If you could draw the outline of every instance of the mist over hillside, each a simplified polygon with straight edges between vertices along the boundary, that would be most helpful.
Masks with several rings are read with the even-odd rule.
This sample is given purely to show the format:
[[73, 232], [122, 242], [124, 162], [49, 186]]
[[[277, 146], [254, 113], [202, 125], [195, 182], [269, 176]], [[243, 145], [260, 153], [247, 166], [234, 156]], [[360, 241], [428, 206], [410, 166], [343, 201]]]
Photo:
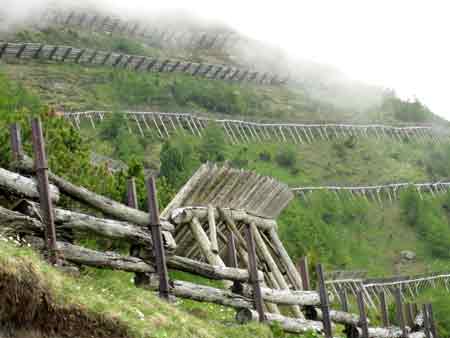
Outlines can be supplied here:
[[[292, 56], [285, 50], [262, 41], [257, 41], [242, 34], [226, 24], [197, 15], [184, 9], [165, 9], [150, 5], [143, 8], [136, 8], [130, 4], [116, 5], [110, 1], [73, 1], [69, 0], [54, 2], [56, 1], [33, 0], [35, 1], [21, 1], [2, 9], [2, 32], [8, 32], [20, 30], [38, 24], [42, 30], [46, 24], [41, 21], [42, 16], [49, 12], [69, 13], [70, 11], [94, 13], [98, 15], [116, 17], [126, 22], [133, 22], [153, 28], [157, 31], [165, 30], [172, 31], [189, 31], [206, 32], [210, 34], [228, 34], [232, 40], [227, 49], [223, 51], [224, 57], [239, 66], [248, 67], [255, 70], [272, 72], [289, 78], [292, 85], [307, 93], [313, 99], [324, 103], [318, 109], [321, 113], [320, 120], [327, 120], [327, 111], [331, 105], [339, 110], [348, 110], [354, 117], [348, 121], [367, 120], [371, 119], [363, 116], [369, 110], [380, 105], [383, 93], [383, 88], [369, 85], [349, 79], [346, 75], [334, 67], [320, 64], [306, 60], [301, 60]], [[301, 44], [301, 40], [294, 43]]]

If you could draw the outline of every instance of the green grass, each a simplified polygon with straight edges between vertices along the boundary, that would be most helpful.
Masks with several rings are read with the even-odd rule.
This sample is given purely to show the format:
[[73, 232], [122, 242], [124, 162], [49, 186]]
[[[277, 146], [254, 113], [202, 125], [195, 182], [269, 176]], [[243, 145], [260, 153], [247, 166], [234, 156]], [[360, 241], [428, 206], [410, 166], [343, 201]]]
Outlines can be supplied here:
[[273, 337], [270, 327], [254, 323], [247, 325], [239, 325], [234, 321], [233, 312], [225, 308], [209, 304], [201, 304], [191, 301], [179, 300], [174, 304], [170, 304], [158, 299], [155, 293], [134, 287], [132, 280], [132, 274], [128, 273], [89, 269], [84, 269], [80, 278], [74, 278], [63, 274], [46, 264], [28, 248], [20, 248], [1, 240], [0, 245], [0, 267], [13, 272], [17, 264], [31, 264], [37, 272], [43, 284], [48, 285], [55, 298], [55, 302], [63, 306], [70, 305], [77, 305], [88, 311], [106, 315], [111, 318], [115, 318], [126, 325], [130, 330], [132, 338], [155, 337], [176, 337], [229, 338]]

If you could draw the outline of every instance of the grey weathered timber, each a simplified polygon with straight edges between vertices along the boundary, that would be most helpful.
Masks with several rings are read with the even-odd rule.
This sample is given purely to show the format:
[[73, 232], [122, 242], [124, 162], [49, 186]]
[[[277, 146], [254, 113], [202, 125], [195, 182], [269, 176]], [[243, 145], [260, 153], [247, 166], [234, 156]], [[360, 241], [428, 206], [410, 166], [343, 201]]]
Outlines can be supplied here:
[[42, 236], [44, 230], [44, 226], [40, 221], [20, 213], [9, 210], [0, 206], [0, 233], [4, 235], [14, 235], [26, 233], [30, 234], [34, 234], [37, 232]]
[[[125, 256], [112, 252], [102, 252], [67, 243], [68, 242], [57, 241], [57, 247], [63, 259], [74, 264], [106, 269], [116, 270], [139, 273], [152, 273], [156, 271], [153, 265], [138, 258], [129, 256]], [[24, 235], [24, 241], [31, 243], [34, 248], [40, 250], [44, 249], [44, 241], [39, 237]], [[34, 222], [41, 222], [28, 218]], [[0, 216], [1, 218], [2, 211], [0, 207]], [[42, 223], [40, 226], [43, 227]]]
[[[250, 299], [232, 292], [231, 290], [221, 289], [179, 280], [172, 280], [170, 284], [170, 293], [177, 297], [189, 299], [202, 302], [209, 302], [237, 309], [246, 308], [253, 308], [253, 301]], [[144, 287], [156, 290], [158, 289], [158, 281], [152, 281], [152, 283]]]
[[[60, 191], [74, 199], [87, 204], [105, 214], [121, 220], [137, 224], [143, 226], [149, 226], [149, 214], [129, 207], [121, 203], [112, 200], [106, 197], [102, 196], [90, 191], [86, 188], [77, 186], [61, 177], [49, 172], [50, 181], [60, 189]], [[22, 161], [17, 162], [15, 165], [22, 171], [29, 173], [33, 173], [34, 169], [32, 164], [29, 159], [25, 157]], [[162, 229], [168, 231], [173, 231], [174, 229], [173, 225], [166, 221], [161, 220]]]
[[23, 154], [22, 138], [21, 133], [20, 125], [16, 123], [15, 123], [10, 126], [11, 142], [11, 148], [13, 156], [13, 160], [16, 161], [20, 160], [22, 158]]
[[287, 251], [281, 241], [275, 228], [270, 228], [269, 233], [270, 241], [276, 250], [276, 252], [279, 256], [282, 263], [285, 267], [288, 276], [295, 289], [300, 290], [302, 289], [302, 283], [301, 278]]
[[119, 270], [138, 273], [154, 273], [155, 269], [153, 265], [151, 265], [136, 257], [127, 256], [123, 256], [113, 252], [101, 252], [93, 250], [70, 244], [66, 242], [58, 242], [58, 249], [64, 257], [64, 259], [73, 263], [100, 268], [106, 268], [115, 270]]
[[49, 256], [48, 258], [50, 263], [54, 264], [58, 264], [58, 257], [56, 239], [56, 233], [54, 221], [54, 215], [48, 173], [49, 170], [42, 127], [41, 120], [38, 118], [32, 120], [32, 139], [34, 154], [34, 166], [37, 178], [42, 219], [45, 226], [45, 241]]
[[[314, 291], [283, 290], [277, 289], [273, 289], [265, 287], [261, 287], [261, 294], [263, 299], [268, 302], [281, 305], [289, 305], [312, 306], [316, 306], [320, 305], [320, 298], [318, 293]], [[245, 285], [242, 290], [242, 294], [248, 297], [253, 297], [253, 288], [249, 285]]]
[[[289, 286], [279, 268], [276, 262], [270, 252], [263, 238], [254, 224], [250, 224], [251, 231], [252, 231], [257, 251], [258, 251], [260, 259], [268, 265], [269, 269], [273, 274], [279, 288], [285, 290], [289, 290]], [[300, 318], [304, 318], [304, 317], [299, 307], [294, 305], [292, 309], [296, 317]]]
[[308, 260], [307, 256], [305, 256], [301, 258], [299, 262], [299, 270], [301, 279], [302, 289], [305, 290], [310, 290], [310, 284], [309, 273]]
[[382, 289], [379, 293], [379, 297], [380, 309], [382, 321], [384, 327], [388, 327], [390, 325], [389, 321], [388, 310], [387, 305], [385, 292]]
[[396, 306], [396, 310], [397, 320], [399, 324], [402, 331], [402, 338], [406, 338], [408, 334], [404, 316], [404, 311], [402, 303], [402, 295], [400, 287], [397, 287], [394, 293]]
[[[187, 61], [172, 59], [160, 60], [156, 62], [154, 58], [150, 57], [134, 55], [120, 54], [109, 52], [90, 49], [84, 49], [80, 57], [80, 49], [72, 46], [61, 46], [43, 45], [35, 43], [0, 42], [0, 58], [6, 59], [17, 58], [24, 60], [42, 60], [56, 62], [70, 62], [79, 64], [104, 67], [104, 66], [119, 67], [124, 59], [128, 61], [123, 65], [130, 71], [142, 72], [146, 71], [159, 72], [168, 72], [166, 65], [171, 64], [185, 64]], [[199, 72], [204, 64], [191, 62], [191, 66], [184, 71], [185, 67], [170, 68], [176, 72], [182, 72], [189, 75], [203, 77], [209, 79], [214, 79], [207, 74], [210, 72]], [[286, 81], [282, 80], [267, 82], [261, 81], [257, 78], [250, 82], [262, 85], [283, 85]], [[240, 82], [239, 78], [230, 77], [225, 80], [230, 81]], [[220, 65], [207, 65], [208, 69], [220, 67]], [[237, 72], [245, 72], [246, 70], [238, 68]], [[191, 68], [197, 68], [195, 72], [190, 71]], [[160, 63], [158, 68], [153, 67], [157, 63]], [[242, 80], [249, 82], [249, 77]], [[137, 67], [138, 62], [143, 67]], [[141, 60], [145, 57], [145, 61]], [[148, 66], [144, 67], [145, 63]]]
[[[346, 312], [337, 310], [330, 310], [329, 313], [330, 321], [337, 324], [349, 325], [354, 326], [358, 326], [360, 322], [359, 321], [359, 316], [353, 313]], [[319, 320], [323, 320], [323, 314], [322, 310], [318, 307], [319, 308], [314, 308], [313, 315], [308, 319]]]
[[333, 338], [332, 329], [330, 315], [329, 301], [324, 279], [323, 268], [321, 264], [318, 264], [316, 269], [318, 278], [319, 294], [321, 303], [320, 307], [322, 315], [322, 320], [324, 328], [324, 334], [325, 338]]
[[224, 263], [218, 254], [212, 251], [212, 247], [207, 235], [203, 229], [199, 221], [194, 217], [191, 222], [191, 230], [202, 252], [209, 264], [221, 267], [225, 267]]
[[[213, 220], [209, 215], [209, 208], [197, 206], [195, 207], [188, 207], [173, 209], [170, 219], [176, 224], [181, 224], [190, 223], [194, 217], [199, 221], [206, 221], [207, 218], [209, 223]], [[233, 209], [229, 208], [222, 208], [222, 213], [226, 213], [235, 221], [249, 224], [252, 223], [262, 229], [267, 230], [278, 227], [275, 220], [256, 216], [249, 213], [244, 210]], [[211, 206], [211, 213], [215, 221], [220, 220], [220, 214], [217, 209]]]
[[367, 317], [364, 300], [362, 291], [358, 291], [357, 296], [358, 307], [359, 311], [360, 319], [359, 321], [362, 333], [361, 337], [364, 338], [369, 338], [369, 329], [368, 324]]
[[431, 338], [431, 327], [429, 318], [428, 309], [426, 304], [423, 304], [422, 307], [423, 318], [424, 324], [424, 330], [426, 338]]
[[265, 315], [263, 305], [262, 295], [260, 282], [258, 278], [257, 259], [256, 253], [256, 249], [254, 235], [254, 226], [252, 227], [249, 223], [245, 228], [246, 234], [247, 248], [248, 256], [250, 280], [253, 288], [253, 299], [254, 305], [258, 314], [258, 320], [261, 322], [265, 321]]
[[[184, 257], [178, 256], [173, 256], [169, 257], [167, 263], [169, 268], [173, 269], [187, 272], [200, 275], [203, 277], [215, 280], [227, 280], [241, 282], [249, 282], [249, 274], [247, 269], [242, 269], [235, 267], [223, 267], [209, 264]], [[258, 270], [258, 276], [259, 280], [263, 280], [263, 272]]]
[[[21, 198], [26, 198], [35, 200], [39, 199], [38, 185], [35, 179], [29, 178], [2, 168], [0, 168], [0, 194], [6, 195], [10, 195], [15, 196]], [[53, 185], [50, 185], [50, 193], [51, 197], [54, 202], [58, 201], [60, 197], [60, 193], [58, 188]]]
[[[57, 233], [62, 235], [70, 231], [74, 231], [84, 233], [89, 233], [106, 238], [115, 239], [120, 239], [126, 241], [131, 244], [136, 244], [145, 245], [148, 247], [153, 245], [150, 231], [142, 227], [126, 222], [109, 219], [100, 218], [85, 214], [59, 208], [54, 209], [56, 228]], [[39, 204], [31, 201], [23, 200], [15, 205], [14, 210], [31, 217], [40, 220], [41, 216], [39, 212]], [[176, 245], [170, 232], [163, 232], [166, 250], [169, 255], [173, 253], [176, 248]], [[34, 231], [31, 227], [28, 231]]]
[[437, 330], [436, 325], [434, 320], [434, 316], [432, 306], [432, 304], [428, 303], [430, 304], [426, 304], [426, 308], [428, 313], [428, 320], [430, 324], [430, 330], [433, 337], [434, 338], [438, 338]]
[[156, 186], [155, 178], [152, 176], [147, 180], [148, 198], [149, 221], [153, 240], [153, 252], [156, 263], [156, 268], [159, 278], [159, 296], [165, 299], [169, 299], [169, 280], [164, 248], [160, 220]]
[[[278, 323], [285, 332], [294, 333], [304, 333], [310, 331], [321, 333], [323, 330], [323, 326], [321, 322], [303, 319], [286, 317], [279, 314], [265, 313], [265, 318], [268, 323]], [[242, 324], [247, 323], [251, 321], [257, 321], [259, 317], [258, 313], [256, 311], [249, 309], [242, 309], [237, 312], [236, 317], [237, 321]]]
[[208, 221], [210, 236], [211, 250], [214, 254], [218, 254], [219, 253], [219, 249], [217, 237], [217, 230], [215, 216], [215, 210], [211, 204], [209, 204], [208, 207]]

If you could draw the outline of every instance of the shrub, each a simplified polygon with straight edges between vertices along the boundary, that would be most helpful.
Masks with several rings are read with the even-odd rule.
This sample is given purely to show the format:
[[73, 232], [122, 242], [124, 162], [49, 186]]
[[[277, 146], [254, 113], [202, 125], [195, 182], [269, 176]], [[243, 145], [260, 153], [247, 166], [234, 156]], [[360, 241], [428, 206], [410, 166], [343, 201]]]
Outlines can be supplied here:
[[271, 161], [271, 154], [267, 151], [261, 151], [263, 152], [259, 153], [259, 160], [262, 161], [267, 162]]
[[199, 157], [201, 162], [213, 161], [214, 162], [220, 162], [224, 161], [225, 157], [225, 138], [222, 127], [221, 129], [219, 125], [211, 122], [205, 130], [200, 144], [198, 148]]
[[297, 161], [296, 151], [291, 148], [286, 148], [276, 155], [275, 159], [278, 165], [283, 167], [292, 168], [296, 165]]

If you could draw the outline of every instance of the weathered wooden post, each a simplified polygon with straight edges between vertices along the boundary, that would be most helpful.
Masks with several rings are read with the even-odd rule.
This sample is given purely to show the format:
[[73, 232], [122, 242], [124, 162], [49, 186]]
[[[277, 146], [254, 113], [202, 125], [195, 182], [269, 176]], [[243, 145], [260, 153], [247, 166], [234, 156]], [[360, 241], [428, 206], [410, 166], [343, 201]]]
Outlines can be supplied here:
[[299, 270], [301, 278], [303, 290], [310, 290], [309, 267], [308, 269], [308, 260], [307, 256], [303, 256], [305, 257], [300, 258], [299, 263]]
[[359, 318], [359, 323], [362, 330], [362, 338], [369, 338], [368, 323], [363, 294], [361, 290], [360, 289], [357, 293], [357, 298], [359, 313], [360, 317]]
[[32, 139], [34, 154], [34, 162], [38, 183], [40, 199], [41, 212], [45, 226], [46, 224], [45, 233], [45, 238], [46, 248], [49, 254], [49, 262], [53, 264], [58, 264], [56, 237], [53, 208], [50, 194], [50, 190], [48, 172], [48, 163], [45, 148], [45, 143], [40, 118], [32, 119]]
[[438, 338], [436, 325], [434, 319], [432, 304], [427, 304], [426, 306], [428, 310], [428, 318], [430, 330], [433, 337], [434, 338]]
[[390, 324], [389, 319], [387, 305], [385, 292], [382, 289], [379, 294], [380, 307], [382, 322], [384, 327], [389, 327]]
[[13, 157], [13, 161], [18, 161], [22, 159], [23, 157], [23, 149], [22, 144], [21, 129], [19, 124], [15, 123], [11, 124], [10, 128], [11, 138], [11, 148]]
[[[127, 181], [127, 205], [132, 208], [138, 209], [138, 204], [136, 187], [135, 178], [133, 177]], [[130, 256], [135, 257], [139, 257], [142, 246], [138, 244], [130, 243]], [[135, 273], [134, 283], [135, 283], [136, 287], [145, 281], [145, 273]]]
[[127, 183], [127, 203], [129, 207], [136, 209], [138, 209], [138, 205], [137, 194], [135, 178], [133, 177], [129, 178], [129, 179]]
[[341, 306], [342, 311], [347, 312], [348, 312], [349, 309], [348, 304], [347, 292], [345, 288], [346, 287], [342, 287], [339, 291], [339, 295]]
[[259, 320], [261, 322], [265, 321], [265, 316], [264, 312], [262, 295], [260, 283], [258, 276], [257, 261], [255, 241], [251, 225], [247, 224], [245, 227], [246, 235], [247, 246], [248, 258], [248, 265], [249, 271], [250, 281], [253, 287], [253, 291], [254, 303], [256, 311], [258, 312]]
[[324, 334], [325, 338], [332, 338], [332, 329], [330, 315], [330, 308], [328, 294], [326, 288], [324, 279], [323, 268], [321, 264], [318, 264], [316, 269], [318, 278], [318, 282], [320, 301], [321, 302], [320, 307], [322, 311], [322, 318], [324, 330]]
[[157, 197], [156, 183], [154, 177], [150, 177], [148, 180], [148, 206], [150, 218], [150, 227], [153, 243], [153, 251], [156, 263], [156, 269], [159, 276], [159, 293], [160, 297], [169, 300], [169, 283], [167, 267], [162, 235]]
[[413, 307], [411, 303], [406, 303], [404, 309], [406, 316], [406, 322], [409, 327], [412, 327], [414, 324], [414, 320]]
[[408, 333], [406, 327], [404, 315], [403, 311], [402, 298], [401, 288], [397, 287], [395, 291], [395, 299], [396, 303], [397, 317], [398, 323], [402, 331], [402, 338], [406, 338], [408, 337]]
[[[238, 263], [236, 247], [236, 242], [235, 237], [230, 229], [227, 233], [227, 263], [229, 267], [238, 268]], [[237, 293], [241, 293], [243, 289], [243, 286], [241, 282], [237, 281], [233, 281], [233, 285], [232, 288], [233, 292]]]
[[426, 304], [423, 304], [422, 307], [423, 314], [424, 320], [424, 325], [425, 337], [427, 338], [431, 338], [430, 324], [429, 319], [428, 313], [428, 309]]

